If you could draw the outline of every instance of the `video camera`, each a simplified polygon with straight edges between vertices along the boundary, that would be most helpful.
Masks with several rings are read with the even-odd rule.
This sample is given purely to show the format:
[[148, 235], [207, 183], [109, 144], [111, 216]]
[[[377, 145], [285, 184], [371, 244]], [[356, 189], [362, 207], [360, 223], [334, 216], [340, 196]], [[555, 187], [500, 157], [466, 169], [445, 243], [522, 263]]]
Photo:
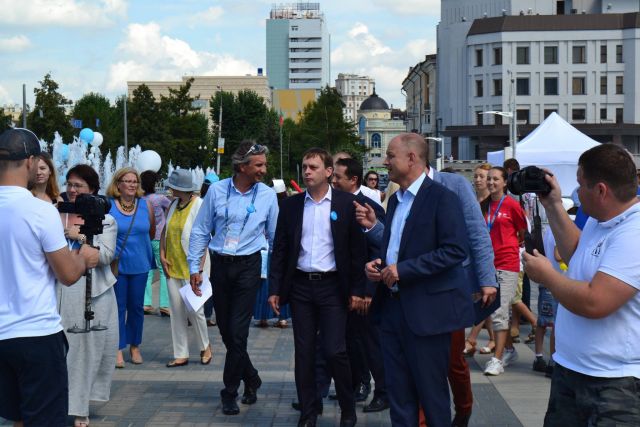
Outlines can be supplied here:
[[77, 214], [84, 219], [84, 223], [80, 227], [80, 233], [84, 234], [88, 238], [88, 242], [93, 243], [89, 238], [103, 233], [103, 223], [105, 216], [110, 210], [111, 204], [105, 196], [89, 194], [81, 194], [76, 197], [76, 202], [58, 202], [58, 209], [60, 213], [70, 213]]
[[507, 183], [507, 187], [510, 192], [515, 195], [521, 195], [525, 193], [535, 193], [545, 195], [549, 193], [551, 189], [550, 185], [546, 180], [546, 175], [551, 175], [551, 174], [535, 166], [527, 166], [519, 171], [511, 173], [508, 177]]

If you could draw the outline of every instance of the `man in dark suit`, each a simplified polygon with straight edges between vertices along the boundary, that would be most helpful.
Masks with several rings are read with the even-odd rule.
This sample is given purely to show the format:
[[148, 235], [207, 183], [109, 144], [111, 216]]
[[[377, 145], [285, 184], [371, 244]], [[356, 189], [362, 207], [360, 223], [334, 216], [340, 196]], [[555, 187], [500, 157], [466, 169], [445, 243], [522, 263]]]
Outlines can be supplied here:
[[[378, 328], [370, 323], [368, 309], [376, 290], [376, 283], [367, 281], [363, 310], [360, 312], [350, 311], [347, 323], [347, 347], [351, 364], [354, 383], [356, 390], [356, 401], [365, 401], [370, 391], [370, 379], [372, 375], [375, 382], [374, 398], [364, 408], [364, 412], [378, 412], [388, 408], [388, 402], [384, 377], [384, 368], [380, 344]], [[376, 219], [384, 228], [385, 218], [384, 209], [360, 191], [363, 180], [363, 168], [359, 162], [351, 158], [342, 158], [336, 161], [332, 181], [333, 188], [350, 193], [355, 195], [357, 204], [369, 206], [375, 213]], [[367, 239], [367, 262], [377, 257], [380, 250], [380, 242]]]
[[425, 144], [403, 134], [394, 138], [389, 144], [384, 163], [389, 171], [389, 179], [399, 184], [400, 189], [389, 201], [387, 218], [381, 253], [382, 258], [367, 263], [366, 270], [369, 280], [380, 282], [373, 301], [372, 314], [380, 324], [381, 338], [388, 391], [393, 425], [403, 426], [418, 425], [418, 406], [425, 408], [427, 425], [431, 427], [448, 427], [451, 423], [449, 391], [447, 379], [451, 332], [472, 325], [474, 319], [468, 270], [463, 265], [469, 254], [467, 234], [460, 201], [454, 193], [429, 179], [424, 172], [427, 159]]
[[362, 268], [366, 261], [366, 244], [364, 234], [355, 219], [354, 195], [331, 189], [328, 182], [333, 172], [333, 163], [329, 153], [321, 149], [310, 149], [304, 154], [302, 166], [306, 191], [283, 201], [278, 219], [270, 272], [270, 304], [277, 314], [281, 304], [290, 303], [293, 323], [295, 352], [295, 379], [301, 410], [299, 426], [315, 426], [318, 406], [316, 388], [315, 361], [316, 342], [318, 330], [323, 335], [321, 346], [331, 374], [334, 379], [338, 400], [342, 411], [340, 426], [345, 427], [354, 426], [357, 421], [351, 371], [346, 350], [345, 332], [348, 309], [361, 310], [365, 279]]

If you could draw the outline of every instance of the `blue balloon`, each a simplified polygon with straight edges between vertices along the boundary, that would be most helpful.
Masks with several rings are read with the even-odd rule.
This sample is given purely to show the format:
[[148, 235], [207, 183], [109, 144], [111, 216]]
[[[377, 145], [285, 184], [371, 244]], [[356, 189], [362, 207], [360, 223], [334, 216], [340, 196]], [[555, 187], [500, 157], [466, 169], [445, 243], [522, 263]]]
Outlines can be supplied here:
[[92, 142], [94, 138], [94, 132], [89, 128], [83, 128], [80, 132], [79, 136], [82, 141], [88, 144]]
[[65, 144], [64, 143], [61, 147], [61, 154], [62, 160], [66, 162], [68, 160], [69, 156], [69, 146]]

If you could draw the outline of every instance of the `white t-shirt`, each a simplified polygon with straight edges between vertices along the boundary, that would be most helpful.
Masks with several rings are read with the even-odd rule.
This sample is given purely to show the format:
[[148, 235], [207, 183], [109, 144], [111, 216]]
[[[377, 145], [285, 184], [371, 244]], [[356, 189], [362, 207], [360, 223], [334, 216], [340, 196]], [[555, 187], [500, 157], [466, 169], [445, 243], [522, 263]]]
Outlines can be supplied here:
[[0, 186], [0, 340], [22, 337], [43, 336], [54, 334], [62, 330], [60, 317], [56, 308], [55, 277], [48, 264], [45, 253], [54, 252], [66, 246], [66, 242], [59, 214], [53, 205], [36, 198], [25, 188], [13, 186]]
[[376, 202], [377, 204], [382, 205], [380, 191], [375, 189], [372, 189], [363, 185], [359, 188], [359, 189], [362, 194], [367, 197]]
[[[586, 375], [610, 378], [632, 376], [640, 379], [640, 293], [636, 293], [632, 298], [615, 312], [602, 319], [589, 319], [576, 315], [559, 305], [556, 322], [556, 351], [553, 356], [554, 360], [563, 366]], [[570, 262], [567, 274], [571, 279], [590, 282], [598, 271], [611, 275], [640, 291], [640, 202], [616, 217], [606, 222], [599, 222], [593, 218], [589, 218], [582, 232], [578, 246]]]

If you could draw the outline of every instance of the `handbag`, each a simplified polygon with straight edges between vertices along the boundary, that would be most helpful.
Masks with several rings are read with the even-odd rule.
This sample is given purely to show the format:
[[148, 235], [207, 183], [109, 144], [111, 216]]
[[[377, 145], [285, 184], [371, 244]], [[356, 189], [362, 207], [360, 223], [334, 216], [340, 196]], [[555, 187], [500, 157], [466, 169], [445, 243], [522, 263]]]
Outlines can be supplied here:
[[111, 262], [110, 267], [113, 275], [117, 278], [119, 271], [119, 260], [123, 250], [125, 246], [133, 225], [138, 208], [138, 204], [136, 201], [136, 207], [133, 216], [131, 217], [131, 221], [122, 245], [118, 254]]

